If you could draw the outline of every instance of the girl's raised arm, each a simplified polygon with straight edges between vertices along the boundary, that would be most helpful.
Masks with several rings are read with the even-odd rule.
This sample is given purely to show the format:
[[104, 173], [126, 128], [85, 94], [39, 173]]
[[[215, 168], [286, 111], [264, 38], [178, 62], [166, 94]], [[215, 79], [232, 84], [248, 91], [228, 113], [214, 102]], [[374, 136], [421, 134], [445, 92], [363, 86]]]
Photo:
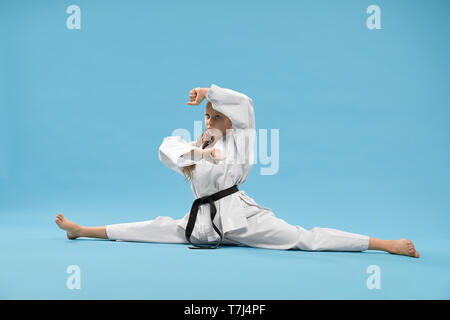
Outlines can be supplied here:
[[212, 103], [213, 108], [219, 112], [224, 114], [231, 120], [233, 129], [255, 129], [255, 119], [252, 99], [242, 93], [229, 89], [220, 87], [214, 84], [212, 84], [210, 88], [206, 91], [205, 97]]

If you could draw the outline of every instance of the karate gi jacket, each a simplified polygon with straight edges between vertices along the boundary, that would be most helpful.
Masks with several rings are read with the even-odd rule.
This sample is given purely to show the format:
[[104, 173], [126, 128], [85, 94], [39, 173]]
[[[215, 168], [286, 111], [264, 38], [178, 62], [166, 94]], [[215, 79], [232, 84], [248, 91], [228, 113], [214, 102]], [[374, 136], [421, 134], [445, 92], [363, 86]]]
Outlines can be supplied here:
[[[224, 159], [215, 163], [210, 162], [204, 159], [194, 160], [187, 156], [190, 151], [196, 148], [195, 141], [186, 141], [180, 136], [169, 136], [164, 138], [159, 148], [159, 159], [163, 164], [181, 174], [183, 167], [195, 164], [191, 181], [191, 188], [195, 198], [207, 196], [235, 185], [239, 186], [245, 182], [248, 177], [254, 161], [254, 146], [256, 135], [254, 109], [252, 99], [242, 93], [212, 84], [206, 95], [206, 99], [212, 103], [213, 109], [227, 116], [232, 121], [232, 130], [228, 130], [226, 134], [213, 143], [212, 148], [217, 148], [223, 155]], [[215, 201], [217, 211], [214, 221], [215, 225], [221, 227], [223, 235], [234, 230], [248, 227], [247, 219], [252, 216], [270, 208], [261, 206], [242, 190]], [[196, 224], [194, 228], [194, 233], [196, 229], [210, 241], [216, 239], [217, 235], [212, 226], [210, 216], [210, 204], [200, 205]], [[191, 208], [177, 224], [185, 230], [188, 221]]]

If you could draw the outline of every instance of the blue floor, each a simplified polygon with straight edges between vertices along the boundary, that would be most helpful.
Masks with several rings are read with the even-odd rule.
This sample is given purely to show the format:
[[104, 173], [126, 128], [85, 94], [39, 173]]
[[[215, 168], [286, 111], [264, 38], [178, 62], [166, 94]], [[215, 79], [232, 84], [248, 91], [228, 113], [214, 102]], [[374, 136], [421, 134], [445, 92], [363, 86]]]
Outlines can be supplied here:
[[[231, 246], [226, 246], [216, 250], [190, 250], [183, 244], [120, 242], [98, 239], [80, 238], [76, 240], [68, 240], [64, 232], [58, 228], [54, 222], [55, 213], [41, 212], [30, 214], [10, 212], [1, 214], [0, 233], [0, 251], [2, 255], [2, 271], [0, 275], [0, 299], [214, 299], [450, 299], [450, 273], [449, 238], [412, 238], [421, 256], [419, 259], [391, 254], [380, 251], [350, 252], [323, 252], [287, 251]], [[80, 268], [80, 289], [68, 289], [66, 282], [71, 275], [65, 271], [73, 264]], [[379, 266], [380, 273], [380, 289], [368, 289], [366, 282], [371, 275], [366, 270], [371, 265]], [[96, 215], [95, 220], [111, 221], [111, 217]], [[77, 221], [76, 217], [68, 216], [72, 220]]]

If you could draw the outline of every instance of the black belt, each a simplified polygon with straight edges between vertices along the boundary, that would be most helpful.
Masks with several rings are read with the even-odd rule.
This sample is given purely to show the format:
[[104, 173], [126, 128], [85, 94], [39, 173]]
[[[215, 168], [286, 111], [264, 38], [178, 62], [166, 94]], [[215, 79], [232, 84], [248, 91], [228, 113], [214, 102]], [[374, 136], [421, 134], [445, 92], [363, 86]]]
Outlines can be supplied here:
[[[217, 211], [214, 202], [224, 197], [232, 194], [239, 191], [236, 185], [232, 186], [232, 187], [222, 190], [211, 195], [199, 198], [194, 201], [191, 209], [189, 218], [185, 232], [186, 238], [188, 242], [195, 246], [193, 247], [188, 247], [191, 249], [215, 249], [222, 244], [222, 235], [219, 229], [215, 225], [213, 221]], [[194, 228], [197, 216], [198, 210], [200, 205], [210, 203], [210, 211], [211, 219], [214, 230], [218, 233], [220, 237], [220, 241], [214, 246], [204, 245], [198, 245], [194, 244], [190, 241], [190, 237]]]

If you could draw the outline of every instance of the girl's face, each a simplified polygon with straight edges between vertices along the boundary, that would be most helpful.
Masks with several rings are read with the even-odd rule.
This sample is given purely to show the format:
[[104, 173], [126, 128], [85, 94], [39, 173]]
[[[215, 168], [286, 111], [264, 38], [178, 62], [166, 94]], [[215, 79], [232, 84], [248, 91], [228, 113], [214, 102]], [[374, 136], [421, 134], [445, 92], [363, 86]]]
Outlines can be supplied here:
[[226, 134], [226, 130], [232, 128], [232, 124], [230, 119], [223, 114], [217, 111], [212, 108], [212, 103], [209, 101], [207, 101], [205, 113], [205, 125], [206, 129], [218, 129], [222, 134], [222, 136]]

